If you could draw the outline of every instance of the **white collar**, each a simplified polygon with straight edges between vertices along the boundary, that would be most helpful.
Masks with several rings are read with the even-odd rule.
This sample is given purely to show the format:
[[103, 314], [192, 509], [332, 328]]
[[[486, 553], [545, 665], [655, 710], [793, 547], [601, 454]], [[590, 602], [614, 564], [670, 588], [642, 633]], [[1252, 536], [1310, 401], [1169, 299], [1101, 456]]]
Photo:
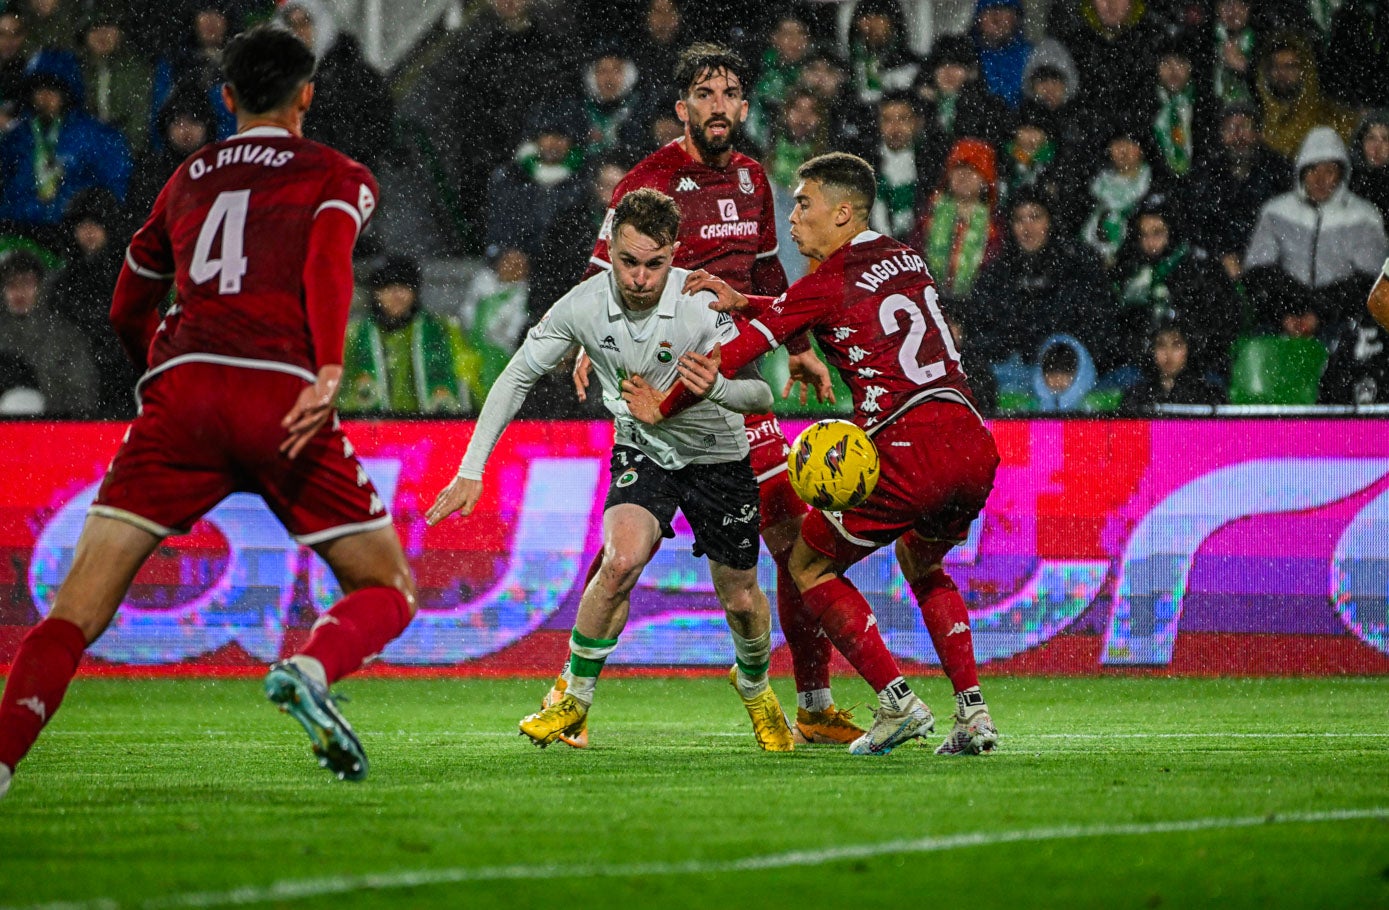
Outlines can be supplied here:
[[291, 137], [290, 131], [282, 127], [265, 125], [254, 127], [230, 136], [226, 141], [230, 141], [248, 138]]

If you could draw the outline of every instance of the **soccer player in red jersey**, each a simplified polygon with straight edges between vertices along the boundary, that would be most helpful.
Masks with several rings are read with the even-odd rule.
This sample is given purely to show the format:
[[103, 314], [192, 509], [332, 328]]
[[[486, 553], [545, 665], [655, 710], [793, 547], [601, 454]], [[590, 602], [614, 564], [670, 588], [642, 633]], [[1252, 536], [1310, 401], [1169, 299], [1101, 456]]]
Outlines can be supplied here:
[[[649, 186], [675, 199], [681, 211], [681, 226], [674, 264], [680, 268], [703, 269], [719, 275], [740, 291], [774, 296], [787, 290], [787, 279], [779, 260], [772, 192], [761, 164], [733, 148], [748, 109], [744, 91], [746, 67], [739, 56], [716, 44], [696, 43], [682, 52], [674, 76], [684, 93], [675, 106], [686, 132], [636, 164], [615, 189], [609, 211], [584, 277], [612, 268], [609, 249], [612, 209], [629, 191]], [[792, 728], [800, 742], [850, 742], [864, 732], [834, 704], [830, 688], [830, 644], [815, 624], [806, 624], [798, 590], [786, 570], [786, 561], [808, 507], [797, 497], [786, 476], [787, 441], [773, 413], [747, 415], [745, 422], [753, 468], [759, 482], [761, 534], [778, 570], [777, 610], [791, 655], [798, 693], [797, 719]], [[827, 372], [802, 336], [790, 342], [792, 376], [821, 395], [832, 395]], [[587, 385], [587, 360], [581, 357], [574, 377], [582, 399]], [[571, 746], [587, 745], [587, 727], [576, 736], [561, 739]], [[589, 570], [590, 581], [600, 565], [601, 553]]]
[[[297, 541], [312, 547], [332, 568], [346, 595], [319, 619], [302, 651], [272, 667], [264, 680], [268, 698], [304, 725], [321, 764], [342, 779], [361, 780], [369, 767], [360, 742], [329, 696], [328, 685], [357, 669], [402, 632], [416, 611], [413, 579], [390, 517], [333, 414], [353, 281], [351, 253], [358, 234], [376, 206], [377, 182], [363, 166], [326, 146], [302, 139], [302, 122], [313, 96], [314, 56], [295, 36], [280, 29], [259, 26], [233, 38], [223, 53], [224, 101], [237, 118], [238, 134], [192, 154], [163, 188], [148, 220], [132, 240], [115, 289], [110, 318], [129, 354], [145, 371], [136, 388], [142, 405], [103, 481], [50, 614], [27, 634], [14, 661], [0, 704], [0, 792], [60, 704], [84, 651], [106, 629], [142, 564], [166, 536], [183, 532], [227, 495], [237, 491], [257, 492]], [[175, 294], [163, 318], [158, 311], [172, 282]]]
[[[871, 496], [857, 508], [843, 513], [811, 512], [792, 550], [788, 564], [808, 611], [878, 694], [881, 706], [869, 731], [849, 746], [855, 754], [881, 754], [933, 728], [933, 717], [900, 675], [877, 630], [869, 605], [843, 572], [876, 549], [891, 543], [956, 693], [954, 725], [938, 754], [978, 754], [993, 749], [998, 735], [979, 688], [967, 607], [942, 565], [946, 553], [962, 539], [990, 493], [999, 459], [994, 441], [977, 412], [937, 300], [936, 289], [919, 252], [866, 228], [877, 185], [872, 166], [852, 155], [833, 153], [807, 161], [799, 170], [790, 232], [800, 251], [820, 265], [779, 297], [747, 297], [707, 272], [691, 275], [686, 290], [715, 290], [719, 309], [740, 310], [748, 321], [736, 340], [722, 347], [720, 368], [726, 375], [788, 339], [809, 330], [853, 393], [854, 420], [872, 436], [880, 454], [881, 476]], [[634, 376], [623, 385], [633, 415], [650, 423], [681, 409], [692, 398], [678, 383], [667, 395]]]

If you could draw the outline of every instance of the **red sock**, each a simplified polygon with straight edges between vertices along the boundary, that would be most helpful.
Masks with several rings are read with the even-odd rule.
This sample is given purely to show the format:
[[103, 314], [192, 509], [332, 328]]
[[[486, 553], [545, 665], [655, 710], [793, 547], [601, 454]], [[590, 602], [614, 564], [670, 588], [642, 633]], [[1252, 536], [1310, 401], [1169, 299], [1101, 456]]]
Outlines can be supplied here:
[[777, 560], [777, 609], [782, 630], [791, 655], [797, 692], [807, 692], [830, 688], [831, 641], [821, 633], [819, 622], [806, 611], [802, 597], [786, 566], [786, 555]]
[[943, 569], [937, 569], [910, 584], [943, 669], [956, 693], [979, 685], [977, 668], [967, 607], [954, 582]]
[[807, 611], [816, 618], [833, 644], [848, 660], [877, 693], [902, 674], [878, 632], [876, 619], [863, 595], [846, 579], [837, 576], [801, 593]]
[[27, 633], [15, 657], [0, 704], [0, 762], [14, 769], [28, 752], [46, 724], [57, 711], [87, 646], [85, 635], [76, 625], [65, 620], [48, 618], [40, 622]]
[[380, 586], [361, 589], [343, 598], [316, 622], [307, 643], [299, 653], [316, 659], [322, 663], [329, 684], [359, 669], [369, 657], [376, 655], [403, 631], [412, 617], [405, 597], [397, 588]]

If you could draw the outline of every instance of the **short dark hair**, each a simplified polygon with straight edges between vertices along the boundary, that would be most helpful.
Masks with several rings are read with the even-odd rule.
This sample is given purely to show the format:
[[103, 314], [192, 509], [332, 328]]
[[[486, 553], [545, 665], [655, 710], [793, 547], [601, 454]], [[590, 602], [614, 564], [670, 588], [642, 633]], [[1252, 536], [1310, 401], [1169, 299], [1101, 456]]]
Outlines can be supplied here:
[[684, 49], [679, 55], [674, 73], [675, 83], [682, 97], [687, 96], [697, 83], [722, 70], [735, 76], [746, 91], [750, 91], [747, 65], [741, 56], [727, 47], [709, 42], [697, 42]]
[[1075, 348], [1068, 344], [1057, 343], [1050, 346], [1043, 352], [1040, 362], [1040, 367], [1043, 373], [1063, 373], [1074, 374], [1078, 372], [1079, 366], [1079, 357]]
[[808, 160], [797, 169], [796, 176], [801, 181], [815, 181], [826, 187], [848, 195], [858, 213], [866, 219], [876, 198], [877, 190], [876, 176], [873, 167], [864, 159], [848, 153], [832, 152]]
[[0, 286], [7, 284], [14, 276], [22, 274], [32, 274], [42, 281], [47, 270], [42, 260], [35, 253], [23, 248], [13, 250], [0, 259]]
[[615, 240], [620, 228], [625, 225], [630, 225], [638, 232], [656, 241], [663, 246], [674, 243], [678, 235], [680, 216], [679, 208], [672, 198], [652, 188], [644, 187], [628, 193], [621, 198], [614, 210], [612, 226], [612, 235]]
[[227, 45], [222, 54], [222, 73], [240, 107], [248, 114], [265, 114], [284, 106], [298, 89], [313, 78], [316, 64], [313, 52], [288, 30], [278, 25], [262, 24], [236, 35]]

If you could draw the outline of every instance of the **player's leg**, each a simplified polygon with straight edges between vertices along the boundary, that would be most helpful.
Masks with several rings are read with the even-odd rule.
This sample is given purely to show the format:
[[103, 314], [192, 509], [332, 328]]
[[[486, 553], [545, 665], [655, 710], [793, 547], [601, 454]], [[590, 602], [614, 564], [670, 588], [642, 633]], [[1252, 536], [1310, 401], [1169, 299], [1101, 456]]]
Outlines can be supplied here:
[[272, 666], [263, 680], [267, 698], [303, 726], [321, 765], [344, 780], [360, 781], [366, 777], [369, 767], [365, 751], [350, 724], [338, 709], [328, 687], [363, 666], [403, 632], [417, 609], [414, 580], [394, 528], [389, 525], [316, 542], [311, 546], [332, 570], [345, 595], [317, 619], [301, 651]]
[[[777, 568], [777, 605], [778, 615], [791, 657], [797, 692], [797, 712], [792, 731], [797, 743], [851, 743], [865, 731], [853, 722], [851, 713], [836, 707], [830, 687], [830, 664], [833, 646], [820, 624], [807, 610], [789, 567], [790, 554], [808, 509], [791, 488], [783, 471], [775, 480], [761, 483], [763, 518], [762, 537]], [[771, 525], [767, 524], [768, 508], [786, 507], [781, 491], [770, 495], [768, 489], [777, 479], [797, 505], [790, 517]]]
[[748, 457], [738, 461], [691, 465], [676, 473], [681, 509], [689, 522], [695, 540], [694, 553], [707, 555], [715, 590], [726, 615], [735, 652], [735, 664], [730, 670], [730, 680], [749, 714], [757, 743], [765, 751], [790, 751], [795, 747], [791, 731], [768, 680], [771, 645], [770, 604], [757, 582], [758, 536], [761, 520], [759, 487]]
[[878, 632], [876, 618], [865, 598], [843, 573], [855, 562], [872, 552], [875, 547], [866, 540], [860, 545], [838, 536], [822, 512], [812, 512], [806, 519], [791, 555], [790, 566], [808, 611], [815, 616], [834, 646], [843, 654], [878, 695], [879, 706], [870, 730], [849, 745], [853, 754], [886, 754], [898, 745], [935, 728], [930, 710], [912, 691]]
[[570, 661], [551, 690], [560, 697], [547, 697], [542, 710], [521, 720], [520, 732], [542, 748], [564, 736], [575, 738], [586, 733], [586, 718], [593, 701], [598, 680], [607, 659], [615, 648], [630, 611], [630, 595], [667, 524], [645, 507], [630, 501], [617, 501], [604, 511], [601, 567], [584, 590], [570, 639]]
[[951, 732], [937, 750], [938, 754], [981, 754], [991, 751], [997, 743], [998, 734], [980, 688], [968, 609], [955, 584], [943, 568], [943, 558], [954, 543], [925, 539], [913, 530], [897, 540], [896, 553], [900, 568], [917, 602], [943, 669], [953, 686], [955, 701], [954, 723]]
[[105, 631], [140, 567], [162, 539], [147, 530], [114, 518], [90, 515], [77, 542], [72, 568], [57, 592], [51, 613], [29, 631], [17, 652], [0, 701], [0, 797], [8, 789], [11, 775], [58, 709], [86, 647]]

